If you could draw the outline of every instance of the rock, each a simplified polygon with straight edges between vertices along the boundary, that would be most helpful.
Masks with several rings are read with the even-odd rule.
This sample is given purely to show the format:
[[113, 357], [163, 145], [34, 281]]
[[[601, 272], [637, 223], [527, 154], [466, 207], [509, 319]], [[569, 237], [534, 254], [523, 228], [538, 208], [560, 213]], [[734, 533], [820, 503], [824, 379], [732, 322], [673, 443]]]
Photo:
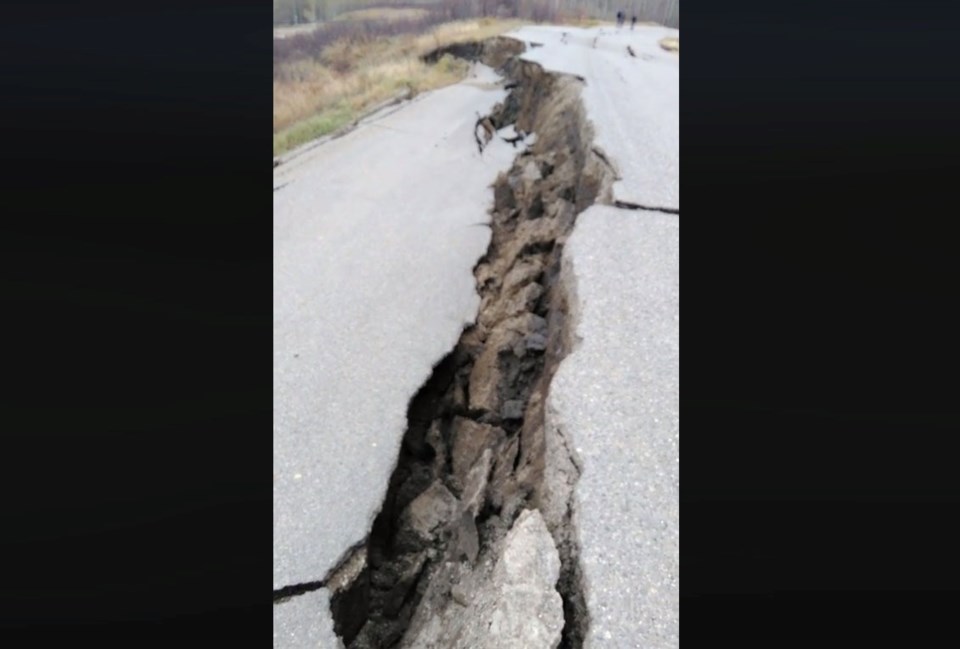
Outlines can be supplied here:
[[500, 516], [508, 520], [515, 516], [517, 512], [524, 506], [525, 501], [529, 496], [529, 490], [524, 488], [515, 481], [508, 483], [508, 487], [513, 487], [503, 495], [503, 502]]
[[[503, 550], [494, 573], [494, 580], [501, 580], [507, 584], [526, 586], [530, 585], [537, 586], [548, 585], [552, 588], [559, 578], [560, 566], [559, 556], [542, 516], [538, 510], [525, 510], [517, 519], [506, 538]], [[531, 584], [531, 579], [540, 582]]]
[[494, 461], [494, 466], [489, 488], [487, 492], [487, 496], [493, 508], [498, 509], [502, 508], [504, 499], [516, 491], [516, 485], [513, 475], [513, 467], [519, 451], [519, 439], [515, 434], [497, 449]]
[[457, 513], [459, 503], [456, 497], [445, 487], [441, 481], [437, 480], [411, 502], [404, 514], [404, 524], [423, 541], [432, 541], [449, 522], [453, 520]]
[[493, 452], [490, 448], [486, 448], [478, 459], [470, 469], [464, 481], [464, 485], [461, 499], [462, 507], [475, 518], [485, 502], [487, 484], [493, 462]]
[[478, 323], [485, 327], [491, 327], [496, 323], [497, 319], [495, 311], [491, 307], [496, 303], [497, 295], [491, 292], [483, 293], [479, 309]]
[[500, 355], [507, 353], [515, 355], [522, 350], [518, 345], [526, 335], [541, 333], [546, 335], [547, 323], [545, 319], [529, 312], [507, 318], [500, 322], [489, 334], [484, 347], [471, 370], [469, 380], [469, 406], [471, 410], [486, 412], [499, 413], [500, 409], [499, 387], [503, 378]]
[[456, 584], [451, 590], [451, 596], [455, 602], [465, 607], [470, 604], [471, 599], [468, 593], [462, 584]]
[[354, 582], [367, 566], [367, 547], [362, 547], [348, 557], [347, 561], [330, 575], [326, 584], [326, 588], [332, 595], [336, 595], [352, 586]]
[[461, 338], [459, 346], [472, 358], [476, 358], [482, 350], [487, 336], [487, 329], [481, 326], [476, 326], [465, 331]]
[[499, 210], [506, 211], [510, 210], [516, 207], [516, 202], [514, 194], [514, 184], [507, 179], [501, 173], [501, 178], [498, 179], [494, 186], [494, 200], [495, 208]]
[[494, 570], [492, 584], [498, 595], [489, 615], [488, 646], [515, 647], [541, 647], [553, 649], [559, 645], [564, 622], [561, 598], [555, 587], [560, 574], [560, 559], [552, 538], [540, 513], [536, 510], [525, 510], [519, 517], [505, 539], [502, 554]]
[[477, 282], [477, 286], [481, 289], [489, 285], [496, 286], [499, 280], [493, 272], [490, 263], [480, 263], [477, 267], [474, 273]]
[[439, 647], [459, 649], [554, 649], [559, 645], [564, 622], [562, 598], [556, 589], [560, 571], [560, 559], [552, 538], [538, 510], [525, 510], [518, 518], [500, 545], [500, 556], [492, 570], [477, 569], [469, 590], [461, 581], [451, 588], [449, 602], [440, 610], [431, 611], [427, 623], [417, 628], [417, 632], [404, 640], [404, 647]]
[[426, 443], [434, 450], [435, 454], [433, 462], [433, 469], [439, 473], [444, 470], [445, 459], [447, 450], [445, 442], [443, 438], [441, 426], [441, 420], [437, 419], [432, 422], [425, 437]]
[[462, 382], [458, 380], [454, 383], [453, 392], [452, 407], [454, 412], [459, 412], [465, 410], [468, 404], [465, 390]]
[[476, 560], [479, 553], [479, 534], [474, 517], [469, 511], [464, 511], [461, 516], [461, 519], [456, 531], [456, 537], [453, 550], [453, 557], [458, 560], [465, 559], [472, 563]]
[[535, 314], [529, 313], [517, 318], [515, 322], [519, 331], [525, 335], [529, 333], [540, 333], [546, 335], [548, 324], [545, 319]]
[[548, 338], [544, 333], [536, 332], [529, 335], [517, 341], [513, 346], [514, 354], [519, 358], [524, 358], [530, 351], [540, 352], [546, 349], [548, 345]]
[[544, 292], [544, 288], [538, 283], [529, 280], [527, 283], [504, 288], [500, 293], [486, 293], [481, 300], [481, 314], [478, 320], [484, 327], [493, 328], [505, 319], [518, 316], [528, 311], [532, 311], [537, 301]]
[[402, 482], [396, 493], [397, 502], [410, 504], [425, 491], [424, 485], [429, 485], [434, 479], [433, 469], [431, 465], [424, 462], [414, 462], [409, 465], [409, 477]]
[[[545, 409], [544, 404], [544, 392], [542, 386], [536, 386], [530, 394], [522, 427], [519, 433], [521, 439], [519, 457], [516, 461], [517, 467], [515, 473], [515, 477], [520, 484], [531, 487], [542, 483], [547, 451], [544, 430]], [[541, 514], [545, 514], [541, 503], [539, 507]]]
[[399, 570], [399, 577], [396, 583], [385, 597], [383, 607], [384, 613], [389, 617], [396, 617], [407, 600], [409, 595], [425, 565], [426, 553], [420, 553], [415, 555], [407, 555], [402, 561], [398, 562]]
[[468, 383], [468, 397], [470, 410], [493, 412], [499, 412], [499, 386], [501, 382], [501, 370], [499, 358], [501, 353], [508, 352], [512, 353], [513, 346], [522, 336], [501, 322], [490, 334], [483, 349], [471, 370]]
[[561, 200], [556, 203], [556, 213], [554, 217], [562, 231], [568, 231], [576, 217], [576, 208], [574, 204], [565, 200]]
[[491, 270], [497, 276], [506, 276], [507, 272], [515, 265], [521, 252], [528, 249], [524, 256], [536, 254], [531, 251], [530, 246], [544, 248], [549, 246], [564, 232], [559, 219], [551, 219], [537, 218], [519, 222], [513, 235], [503, 245], [496, 258], [491, 261]]
[[541, 180], [542, 176], [539, 164], [534, 160], [528, 160], [524, 165], [520, 178], [524, 185], [527, 191], [535, 181]]
[[[462, 489], [468, 484], [468, 474], [481, 457], [485, 449], [489, 449], [495, 446], [504, 438], [505, 434], [502, 429], [486, 424], [482, 424], [466, 418], [457, 417], [454, 421], [452, 448], [452, 465], [453, 471], [452, 482]], [[464, 495], [467, 495], [464, 488]]]
[[500, 375], [497, 350], [488, 345], [480, 354], [471, 370], [469, 378], [468, 396], [469, 406], [471, 410], [488, 412], [497, 410], [499, 402], [498, 388]]
[[504, 301], [503, 308], [503, 314], [506, 316], [515, 316], [532, 310], [544, 291], [543, 287], [539, 283], [531, 282], [519, 290], [511, 297]]
[[546, 349], [547, 345], [547, 336], [541, 333], [534, 333], [524, 339], [525, 349], [530, 350], [541, 351]]
[[524, 402], [517, 400], [510, 400], [503, 403], [501, 411], [501, 417], [505, 420], [517, 420], [523, 418], [524, 410]]
[[539, 275], [543, 272], [544, 264], [544, 255], [538, 255], [524, 258], [517, 261], [503, 279], [501, 292], [507, 296], [527, 284], [537, 279]]

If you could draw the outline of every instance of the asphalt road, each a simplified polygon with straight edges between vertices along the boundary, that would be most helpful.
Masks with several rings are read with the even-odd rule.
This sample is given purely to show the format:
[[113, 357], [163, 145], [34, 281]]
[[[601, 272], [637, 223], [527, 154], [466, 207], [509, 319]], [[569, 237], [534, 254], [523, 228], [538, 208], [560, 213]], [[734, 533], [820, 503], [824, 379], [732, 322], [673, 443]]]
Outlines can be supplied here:
[[342, 645], [335, 633], [332, 619], [329, 614], [329, 593], [325, 588], [294, 597], [283, 603], [274, 606], [274, 649], [333, 649]]
[[506, 92], [476, 80], [435, 92], [286, 163], [275, 170], [274, 215], [274, 588], [320, 580], [350, 546], [364, 538], [378, 509], [398, 453], [408, 401], [476, 315], [478, 302], [472, 268], [489, 243], [488, 213], [493, 197], [490, 186], [499, 171], [508, 167], [516, 151], [497, 140], [479, 156], [472, 136], [477, 112], [487, 112]]
[[[508, 167], [517, 151], [496, 141], [480, 158], [473, 144], [474, 119], [505, 95], [479, 80], [433, 93], [276, 169], [274, 245], [275, 263], [275, 517], [274, 522], [275, 588], [321, 579], [349, 546], [364, 537], [380, 503], [397, 454], [407, 402], [476, 314], [478, 304], [471, 269], [488, 244], [487, 213], [497, 172]], [[556, 373], [548, 402], [548, 425], [563, 426], [576, 447], [584, 471], [576, 488], [585, 588], [592, 621], [587, 646], [671, 649], [679, 646], [679, 215], [595, 205], [581, 215], [564, 252], [565, 275], [574, 294], [573, 323], [579, 343]], [[585, 77], [584, 101], [600, 147], [620, 172], [614, 198], [633, 204], [679, 211], [679, 56], [660, 50], [657, 40], [677, 30], [637, 26], [636, 30], [530, 27], [516, 33], [521, 40], [543, 43], [525, 56], [549, 69]], [[275, 646], [292, 647], [331, 641], [324, 590], [275, 607]]]
[[[634, 29], [607, 27], [584, 30], [553, 26], [533, 26], [513, 32], [519, 39], [544, 45], [530, 50], [523, 57], [541, 64], [548, 70], [576, 75], [586, 79], [583, 99], [595, 131], [595, 143], [617, 167], [621, 180], [613, 185], [616, 200], [654, 208], [679, 209], [679, 54], [664, 51], [658, 41], [665, 36], [679, 36], [679, 31], [663, 27], [638, 26]], [[628, 46], [636, 56], [629, 55]]]
[[677, 30], [638, 26], [636, 30], [608, 28], [581, 30], [557, 27], [530, 27], [518, 31], [518, 38], [544, 44], [524, 55], [551, 70], [584, 77], [584, 102], [595, 131], [595, 141], [619, 171], [620, 179], [614, 186], [614, 199], [648, 207], [672, 209], [678, 214], [595, 205], [580, 215], [563, 253], [565, 283], [575, 296], [572, 314], [578, 346], [562, 363], [552, 382], [548, 404], [548, 425], [563, 427], [575, 446], [583, 471], [574, 493], [578, 502], [581, 557], [591, 623], [585, 647], [672, 649], [679, 647], [679, 58], [661, 49], [657, 41]]
[[552, 383], [548, 406], [552, 425], [563, 426], [575, 446], [583, 471], [576, 488], [582, 563], [591, 622], [588, 647], [671, 649], [679, 647], [679, 217], [669, 214], [595, 206], [582, 213], [564, 251], [565, 272], [573, 276], [575, 330], [579, 345], [562, 363]]

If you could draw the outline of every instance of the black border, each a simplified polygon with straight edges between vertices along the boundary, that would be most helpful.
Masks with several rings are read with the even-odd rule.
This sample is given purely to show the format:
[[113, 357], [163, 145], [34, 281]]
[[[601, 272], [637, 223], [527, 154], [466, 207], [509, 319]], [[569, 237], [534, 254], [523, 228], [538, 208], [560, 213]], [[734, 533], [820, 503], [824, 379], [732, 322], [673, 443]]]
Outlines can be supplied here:
[[[954, 16], [948, 3], [821, 2], [797, 4], [696, 2], [686, 6], [681, 112], [686, 264], [683, 386], [684, 638], [696, 642], [806, 637], [836, 642], [878, 633], [933, 632], [922, 592], [944, 592], [958, 583], [955, 464], [957, 332], [954, 236], [936, 226], [953, 218], [958, 95]], [[74, 637], [202, 639], [269, 643], [272, 546], [269, 427], [271, 418], [270, 22], [267, 3], [190, 3], [149, 6], [21, 4], [2, 23], [4, 233], [2, 238], [6, 386], [0, 399], [4, 416], [2, 625]]]
[[960, 534], [951, 515], [960, 499], [954, 438], [960, 423], [953, 374], [960, 361], [960, 318], [954, 305], [958, 259], [949, 223], [957, 184], [954, 168], [960, 98], [955, 34], [956, 10], [939, 3], [839, 2], [769, 3], [687, 3], [681, 91], [681, 173], [686, 217], [684, 236], [685, 303], [681, 509], [683, 513], [681, 605], [685, 641], [707, 646], [731, 638], [739, 645], [861, 646], [867, 638], [926, 644], [942, 633], [934, 602], [960, 583]]
[[271, 7], [269, 3], [29, 3], [7, 9], [0, 31], [3, 79], [4, 233], [0, 236], [6, 348], [4, 358], [3, 533], [0, 621], [8, 638], [18, 628], [27, 639], [58, 635], [137, 644], [148, 639], [269, 647], [271, 630], [272, 548], [272, 294]]

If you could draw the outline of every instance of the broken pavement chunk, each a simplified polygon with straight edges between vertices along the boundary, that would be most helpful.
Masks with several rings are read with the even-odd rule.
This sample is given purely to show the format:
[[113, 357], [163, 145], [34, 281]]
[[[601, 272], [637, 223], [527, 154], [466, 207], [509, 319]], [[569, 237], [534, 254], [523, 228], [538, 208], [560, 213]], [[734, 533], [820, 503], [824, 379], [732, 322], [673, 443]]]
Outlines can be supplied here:
[[535, 333], [525, 338], [525, 346], [527, 350], [541, 351], [546, 349], [547, 345], [547, 337], [541, 333]]
[[452, 481], [457, 487], [462, 488], [469, 482], [468, 475], [474, 465], [481, 457], [485, 449], [490, 449], [506, 436], [502, 429], [461, 417], [457, 417], [454, 422], [452, 458], [453, 472]]
[[472, 563], [476, 561], [479, 551], [479, 534], [474, 517], [470, 512], [465, 510], [461, 515], [461, 519], [456, 531], [456, 543], [453, 554], [454, 558], [459, 560], [466, 559]]
[[561, 565], [558, 552], [539, 510], [524, 510], [505, 538], [503, 551], [493, 573], [493, 590], [498, 593], [493, 610], [489, 615], [488, 646], [542, 648], [553, 649], [559, 645], [564, 622], [562, 600], [555, 587], [559, 577]]
[[435, 612], [414, 637], [405, 639], [404, 647], [449, 647], [455, 649], [554, 649], [560, 644], [564, 620], [562, 599], [556, 588], [560, 573], [561, 563], [557, 549], [542, 517], [538, 510], [524, 510], [504, 538], [496, 565], [469, 591], [465, 584], [457, 583], [451, 590], [452, 603]]
[[438, 479], [411, 502], [405, 513], [405, 522], [409, 528], [413, 532], [423, 541], [432, 541], [446, 525], [455, 517], [458, 507], [458, 502], [455, 496]]
[[488, 447], [470, 469], [465, 480], [461, 500], [463, 508], [470, 513], [473, 518], [477, 516], [485, 501], [486, 489], [493, 462], [493, 453]]
[[505, 420], [517, 420], [523, 418], [524, 410], [524, 401], [516, 400], [505, 401], [501, 410], [501, 417]]

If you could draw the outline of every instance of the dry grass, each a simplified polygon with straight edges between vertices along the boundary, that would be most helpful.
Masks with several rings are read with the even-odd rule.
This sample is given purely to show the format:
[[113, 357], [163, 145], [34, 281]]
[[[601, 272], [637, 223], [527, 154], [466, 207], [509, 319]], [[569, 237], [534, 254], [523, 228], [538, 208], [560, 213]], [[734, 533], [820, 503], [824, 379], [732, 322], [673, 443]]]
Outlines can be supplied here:
[[274, 34], [274, 38], [286, 38], [295, 35], [309, 33], [323, 26], [323, 23], [308, 23], [310, 24], [276, 26], [273, 28]]
[[368, 108], [406, 92], [416, 94], [455, 83], [466, 76], [468, 65], [447, 56], [435, 65], [424, 64], [419, 57], [437, 48], [463, 41], [484, 39], [517, 28], [521, 22], [484, 19], [442, 24], [424, 34], [359, 40], [344, 39], [327, 46], [317, 58], [306, 58], [286, 63], [276, 68], [274, 78], [274, 155], [278, 155], [312, 139], [325, 135], [351, 122]]
[[600, 19], [586, 17], [566, 16], [561, 16], [556, 23], [574, 27], [585, 28], [591, 28], [601, 26], [613, 26], [616, 24], [612, 21], [607, 21]]
[[421, 18], [430, 12], [426, 9], [408, 7], [400, 8], [378, 7], [380, 8], [360, 9], [346, 12], [337, 16], [334, 20], [405, 20]]
[[501, 20], [490, 18], [479, 18], [481, 19], [468, 20], [446, 23], [438, 26], [430, 33], [419, 37], [417, 42], [419, 46], [426, 48], [423, 53], [434, 48], [471, 40], [481, 40], [502, 34], [516, 29], [528, 23], [528, 21], [514, 20]]
[[679, 37], [666, 37], [661, 39], [659, 43], [662, 48], [668, 51], [679, 53]]

